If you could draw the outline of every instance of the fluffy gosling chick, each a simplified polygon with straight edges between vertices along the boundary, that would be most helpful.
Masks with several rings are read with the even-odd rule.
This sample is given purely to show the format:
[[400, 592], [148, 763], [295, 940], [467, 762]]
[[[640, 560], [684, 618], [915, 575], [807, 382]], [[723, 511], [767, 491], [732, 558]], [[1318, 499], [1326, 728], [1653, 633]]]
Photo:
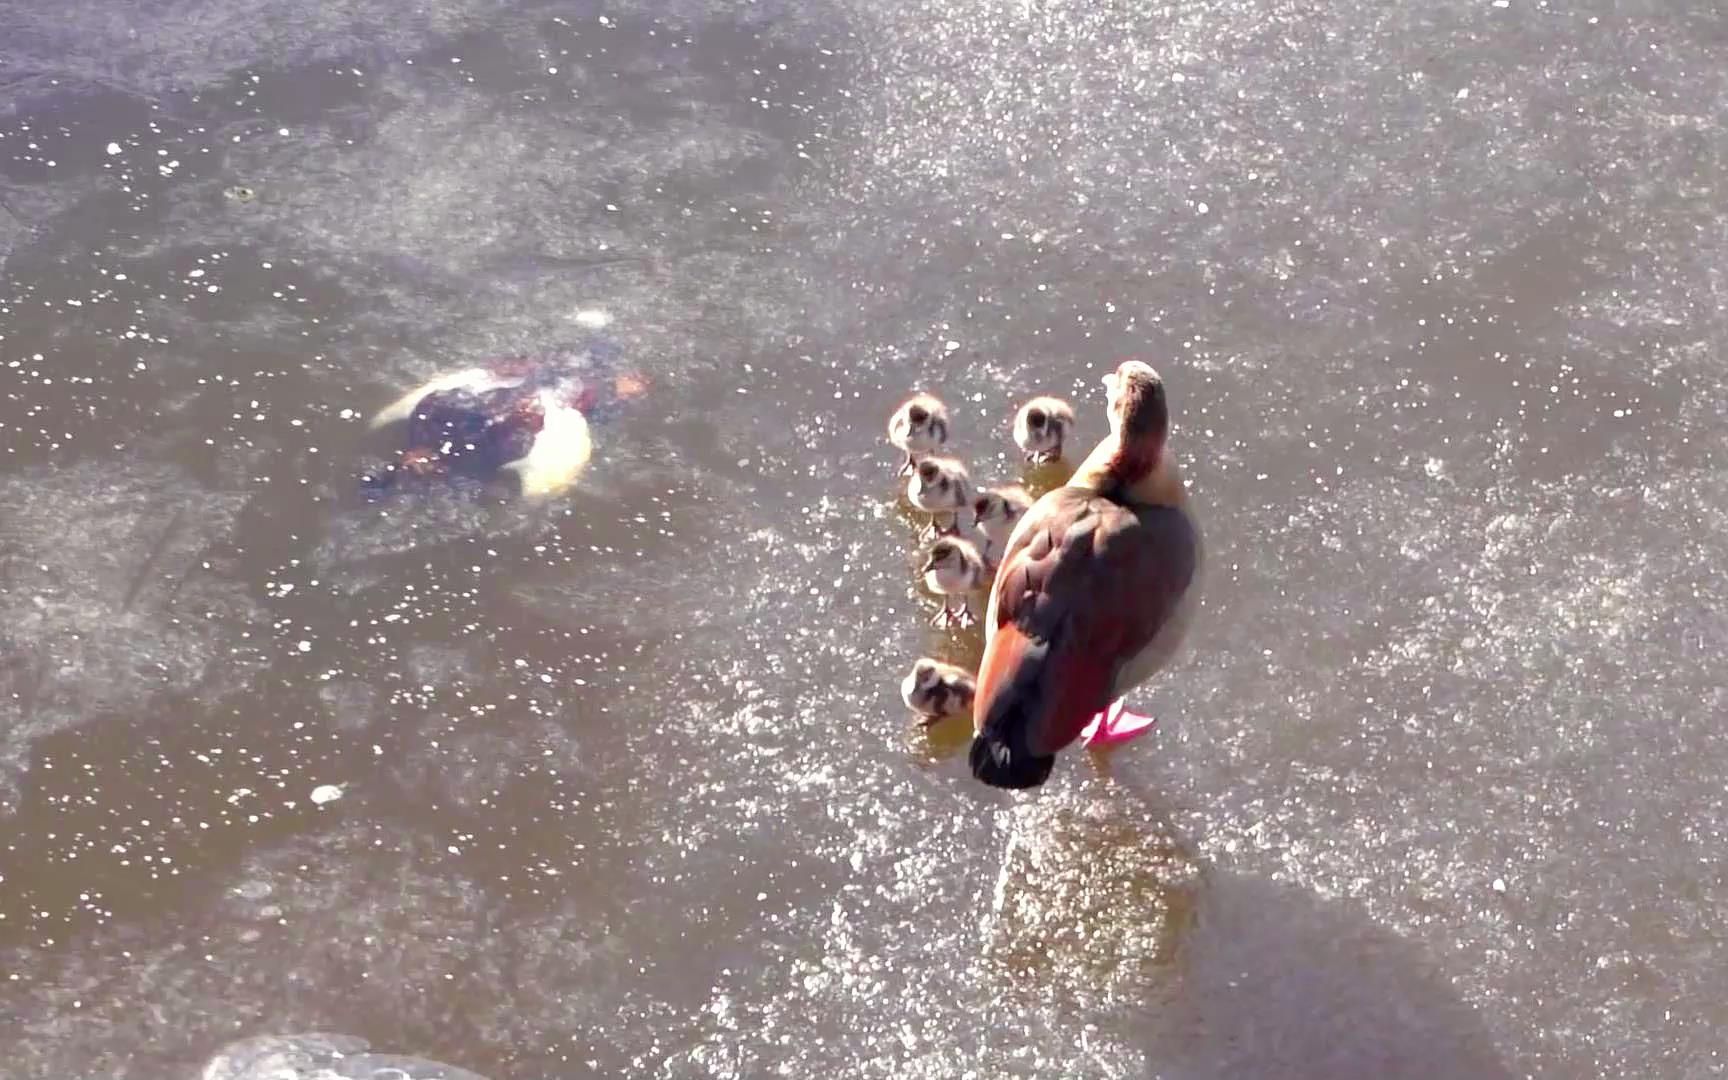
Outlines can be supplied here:
[[[920, 571], [926, 588], [943, 597], [943, 606], [931, 620], [932, 625], [945, 628], [954, 626], [969, 627], [976, 621], [970, 607], [970, 595], [982, 587], [986, 574], [983, 558], [974, 544], [958, 537], [944, 536], [934, 542]], [[957, 611], [953, 606], [956, 596], [961, 601]]]
[[1027, 461], [1034, 464], [1046, 464], [1061, 459], [1065, 437], [1075, 427], [1075, 415], [1071, 406], [1064, 400], [1051, 396], [1038, 396], [1025, 403], [1016, 414], [1013, 430], [1014, 441], [1024, 453]]
[[980, 492], [973, 501], [973, 514], [982, 542], [978, 545], [985, 559], [987, 568], [993, 568], [999, 562], [1012, 531], [1022, 516], [1032, 505], [1033, 499], [1020, 485], [1009, 485]]
[[[917, 463], [907, 487], [907, 497], [914, 507], [931, 515], [931, 522], [921, 534], [923, 538], [958, 534], [962, 528], [962, 515], [971, 511], [975, 488], [964, 465], [955, 458], [926, 457]], [[947, 527], [939, 529], [937, 521], [944, 514], [951, 515]]]
[[888, 436], [890, 443], [905, 453], [905, 458], [897, 475], [905, 476], [911, 474], [919, 458], [938, 451], [945, 445], [948, 436], [949, 418], [947, 407], [939, 399], [929, 393], [918, 393], [900, 405], [891, 416], [888, 425]]
[[973, 676], [962, 668], [926, 657], [917, 660], [901, 684], [902, 697], [907, 706], [920, 717], [921, 725], [927, 727], [950, 715], [970, 714], [977, 684]]

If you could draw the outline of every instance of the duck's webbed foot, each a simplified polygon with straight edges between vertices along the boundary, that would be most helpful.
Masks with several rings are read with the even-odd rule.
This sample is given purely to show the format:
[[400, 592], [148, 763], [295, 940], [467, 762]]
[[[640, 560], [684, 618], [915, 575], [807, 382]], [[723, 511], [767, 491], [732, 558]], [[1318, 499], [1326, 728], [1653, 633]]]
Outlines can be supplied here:
[[1128, 742], [1149, 732], [1156, 724], [1155, 718], [1126, 710], [1124, 700], [1118, 699], [1105, 710], [1095, 715], [1082, 732], [1081, 744], [1091, 750]]
[[958, 609], [953, 608], [951, 601], [945, 600], [944, 605], [931, 620], [932, 625], [943, 629], [968, 628], [976, 624], [976, 619], [970, 609], [969, 600], [962, 602]]

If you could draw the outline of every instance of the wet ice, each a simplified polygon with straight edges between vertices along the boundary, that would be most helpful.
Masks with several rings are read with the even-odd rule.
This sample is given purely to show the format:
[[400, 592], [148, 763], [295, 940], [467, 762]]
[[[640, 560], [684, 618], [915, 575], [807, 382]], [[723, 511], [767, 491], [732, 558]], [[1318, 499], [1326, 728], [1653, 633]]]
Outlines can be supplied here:
[[[1722, 492], [1713, 455], [1722, 416], [1721, 13], [1701, 6], [1585, 14], [1541, 5], [1112, 8], [1067, 3], [640, 5], [562, 12], [445, 2], [419, 12], [279, 0], [205, 25], [190, 8], [107, 15], [0, 3], [0, 53], [20, 83], [0, 122], [0, 434], [5, 440], [0, 572], [13, 638], [0, 706], [12, 859], [0, 884], [6, 1042], [23, 1077], [195, 1069], [240, 1036], [335, 1030], [488, 1075], [962, 1075], [966, 1069], [1081, 1075], [1545, 1075], [1708, 1071], [1716, 1051], [1718, 885], [1700, 858], [1721, 836]], [[953, 384], [975, 469], [1003, 471], [1007, 403], [1036, 390], [1088, 393], [1100, 363], [1144, 350], [1170, 378], [1181, 459], [1205, 505], [1219, 573], [1187, 664], [1150, 690], [1168, 725], [1143, 751], [1119, 757], [1101, 825], [1083, 766], [1030, 808], [974, 791], [943, 745], [899, 724], [895, 677], [926, 650], [876, 421], [910, 385]], [[605, 448], [591, 494], [544, 515], [455, 501], [361, 524], [338, 504], [366, 447], [357, 419], [430, 374], [591, 323], [597, 310], [667, 392]], [[979, 949], [1041, 959], [1008, 984]]]

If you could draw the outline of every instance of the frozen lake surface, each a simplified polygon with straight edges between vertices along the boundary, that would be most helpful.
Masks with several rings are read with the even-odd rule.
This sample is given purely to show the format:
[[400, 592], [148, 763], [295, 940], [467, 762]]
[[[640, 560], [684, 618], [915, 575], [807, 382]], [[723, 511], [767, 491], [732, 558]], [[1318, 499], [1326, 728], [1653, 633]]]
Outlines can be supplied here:
[[[1706, 1076], [1726, 1069], [1728, 744], [1728, 463], [1728, 12], [1705, 0], [1432, 0], [1429, 4], [1028, 0], [590, 3], [499, 0], [0, 0], [0, 1037], [7, 1080], [709, 1078]], [[1163, 370], [1209, 547], [1205, 608], [1180, 664], [1133, 698], [1162, 724], [1099, 772], [1073, 752], [1036, 796], [988, 791], [965, 772], [963, 722], [919, 730], [897, 698], [915, 656], [976, 657], [977, 637], [933, 632], [881, 423], [912, 386], [942, 392], [976, 477], [1019, 475], [1007, 428], [1015, 402], [1040, 390], [1074, 397], [1085, 444], [1103, 432], [1098, 376], [1132, 353]], [[365, 418], [432, 374], [590, 333], [604, 312], [606, 337], [652, 380], [640, 407], [595, 427], [596, 461], [578, 491], [538, 505], [438, 496], [368, 506], [355, 478], [384, 448]]]

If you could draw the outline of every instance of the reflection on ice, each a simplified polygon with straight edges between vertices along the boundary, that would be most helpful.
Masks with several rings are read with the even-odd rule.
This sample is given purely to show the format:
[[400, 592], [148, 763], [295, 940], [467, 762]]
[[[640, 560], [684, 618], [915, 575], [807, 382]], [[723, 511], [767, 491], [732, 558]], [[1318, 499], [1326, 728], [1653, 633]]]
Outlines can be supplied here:
[[1107, 999], [1154, 992], [1192, 910], [1199, 874], [1193, 855], [1183, 849], [1164, 822], [1133, 806], [1132, 796], [1101, 782], [1087, 798], [1060, 796], [1019, 805], [1001, 819], [1006, 845], [983, 932], [986, 956], [1001, 967], [1002, 977], [1014, 986], [1042, 986], [1049, 994], [1069, 999], [1094, 995]]

